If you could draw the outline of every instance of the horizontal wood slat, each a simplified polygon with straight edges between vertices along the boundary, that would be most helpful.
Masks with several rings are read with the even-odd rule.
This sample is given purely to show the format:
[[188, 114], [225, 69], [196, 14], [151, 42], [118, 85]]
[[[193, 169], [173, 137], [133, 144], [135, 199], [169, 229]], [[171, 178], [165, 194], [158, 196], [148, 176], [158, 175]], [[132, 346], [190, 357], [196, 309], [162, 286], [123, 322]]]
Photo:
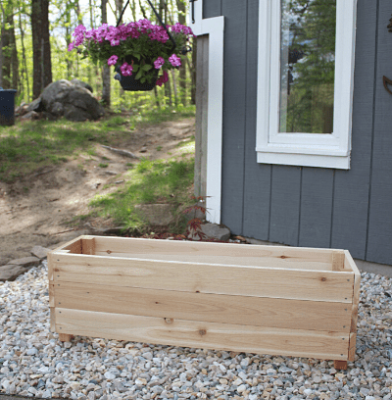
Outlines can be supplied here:
[[276, 355], [316, 358], [322, 359], [347, 360], [349, 334], [337, 332], [327, 332], [270, 328], [180, 320], [166, 320], [161, 318], [104, 313], [63, 309], [56, 308], [56, 332], [84, 336], [99, 337], [159, 344], [190, 347]]
[[267, 268], [232, 266], [212, 264], [170, 262], [166, 261], [127, 259], [113, 258], [109, 259], [98, 256], [56, 254], [53, 258], [53, 272], [55, 282], [78, 282], [150, 288], [155, 289], [175, 290], [193, 292], [237, 295], [305, 300], [326, 301], [352, 303], [354, 272], [327, 271], [291, 270], [275, 268]]
[[344, 254], [342, 250], [302, 248], [292, 248], [285, 246], [254, 246], [242, 244], [175, 241], [161, 240], [139, 239], [126, 240], [128, 238], [99, 237], [95, 237], [95, 248], [96, 254], [111, 254], [127, 254], [127, 257], [136, 254], [143, 254], [149, 256], [155, 255], [164, 256], [166, 255], [178, 257], [182, 256], [189, 257], [189, 259], [181, 259], [181, 261], [196, 261], [198, 257], [211, 256], [214, 258], [224, 256], [222, 257], [237, 258], [232, 264], [236, 264], [239, 259], [259, 259], [259, 266], [269, 266], [306, 269], [319, 269], [332, 270], [333, 259], [340, 253], [344, 259]]
[[125, 287], [69, 282], [60, 282], [55, 287], [56, 307], [80, 310], [178, 319], [237, 324], [294, 329], [301, 329], [350, 332], [351, 322], [351, 304], [330, 302], [322, 302], [223, 295]]

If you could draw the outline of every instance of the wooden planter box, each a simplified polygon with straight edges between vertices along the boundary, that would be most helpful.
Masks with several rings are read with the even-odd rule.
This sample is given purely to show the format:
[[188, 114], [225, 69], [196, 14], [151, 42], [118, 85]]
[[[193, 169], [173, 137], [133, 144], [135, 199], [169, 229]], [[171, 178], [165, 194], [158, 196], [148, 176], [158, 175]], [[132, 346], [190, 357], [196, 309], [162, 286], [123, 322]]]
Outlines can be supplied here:
[[360, 274], [349, 252], [341, 250], [298, 248], [288, 247], [124, 238], [90, 236], [82, 236], [51, 252], [48, 257], [51, 317], [51, 330], [60, 333], [60, 340], [69, 340], [70, 334], [169, 345], [253, 353], [335, 360], [337, 367], [345, 368], [347, 360], [354, 361], [360, 281]]

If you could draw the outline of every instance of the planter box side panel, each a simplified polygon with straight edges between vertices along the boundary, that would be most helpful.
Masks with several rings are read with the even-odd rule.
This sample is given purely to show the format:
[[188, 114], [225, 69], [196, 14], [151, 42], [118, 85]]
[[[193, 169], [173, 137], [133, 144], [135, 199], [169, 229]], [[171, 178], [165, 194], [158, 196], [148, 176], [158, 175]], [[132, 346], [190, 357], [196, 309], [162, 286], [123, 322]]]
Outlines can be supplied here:
[[316, 358], [331, 360], [347, 360], [348, 354], [347, 346], [350, 334], [338, 332], [280, 329], [191, 321], [164, 319], [160, 318], [95, 312], [63, 309], [56, 309], [56, 330], [63, 333], [76, 335], [107, 338], [184, 347], [202, 348], [263, 354]]

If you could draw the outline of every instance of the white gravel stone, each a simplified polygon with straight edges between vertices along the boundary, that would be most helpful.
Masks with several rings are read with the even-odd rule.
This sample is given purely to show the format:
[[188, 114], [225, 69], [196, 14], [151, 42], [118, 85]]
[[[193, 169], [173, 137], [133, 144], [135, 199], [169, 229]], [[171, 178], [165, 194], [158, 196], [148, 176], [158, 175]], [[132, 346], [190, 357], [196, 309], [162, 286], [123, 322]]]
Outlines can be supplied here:
[[392, 300], [387, 293], [391, 293], [391, 280], [382, 276], [366, 273], [362, 274], [361, 296], [359, 308], [356, 361], [348, 363], [348, 371], [335, 371], [332, 361], [310, 360], [305, 358], [264, 356], [251, 354], [164, 346], [84, 337], [77, 337], [71, 342], [61, 343], [58, 339], [58, 334], [50, 331], [46, 260], [43, 265], [33, 268], [13, 282], [0, 282], [0, 393], [47, 398], [68, 398], [78, 400], [179, 400], [183, 399], [256, 400], [267, 398], [271, 400], [317, 399], [322, 400], [392, 400]]

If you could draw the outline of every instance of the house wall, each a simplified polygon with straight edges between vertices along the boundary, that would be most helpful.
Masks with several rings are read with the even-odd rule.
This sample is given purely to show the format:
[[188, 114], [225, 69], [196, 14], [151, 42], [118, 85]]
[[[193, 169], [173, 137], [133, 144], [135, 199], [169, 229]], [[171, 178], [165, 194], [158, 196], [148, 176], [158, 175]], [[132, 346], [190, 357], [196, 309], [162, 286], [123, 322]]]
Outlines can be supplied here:
[[225, 19], [225, 44], [223, 135], [222, 201], [222, 223], [226, 225], [236, 234], [296, 246], [341, 248], [350, 250], [353, 257], [379, 263], [392, 264], [392, 96], [383, 89], [382, 75], [392, 78], [392, 35], [387, 28], [392, 12], [392, 2], [388, 0], [358, 0], [354, 93], [351, 167], [350, 171], [257, 164], [256, 158], [256, 123], [258, 28], [258, 0], [204, 0], [203, 9], [204, 19], [222, 15]]

